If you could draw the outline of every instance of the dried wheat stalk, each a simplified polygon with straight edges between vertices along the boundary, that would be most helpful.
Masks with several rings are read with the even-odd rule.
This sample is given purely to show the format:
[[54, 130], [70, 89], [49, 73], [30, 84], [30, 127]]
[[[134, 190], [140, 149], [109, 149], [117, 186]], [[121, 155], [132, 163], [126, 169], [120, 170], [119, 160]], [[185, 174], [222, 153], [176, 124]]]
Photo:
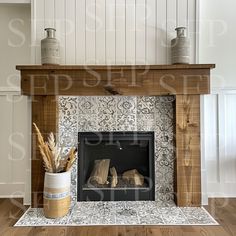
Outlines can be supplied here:
[[36, 131], [38, 143], [39, 150], [41, 154], [44, 164], [45, 169], [47, 172], [56, 173], [68, 171], [72, 166], [76, 158], [76, 155], [77, 151], [75, 148], [71, 148], [71, 149], [68, 154], [64, 157], [62, 157], [61, 152], [61, 148], [59, 148], [55, 140], [55, 137], [53, 133], [49, 134], [47, 142], [45, 142], [41, 133], [39, 129], [35, 123], [33, 123], [34, 126]]
[[57, 170], [60, 164], [61, 156], [61, 147], [60, 149], [56, 143], [55, 138], [53, 133], [50, 133], [48, 137], [48, 141], [47, 144], [50, 149], [52, 156], [54, 160], [54, 163], [53, 164], [55, 169]]
[[76, 156], [77, 150], [75, 148], [71, 148], [70, 152], [68, 154], [67, 163], [66, 167], [66, 171], [70, 169], [72, 166], [76, 158]]
[[33, 123], [34, 126], [36, 131], [38, 143], [38, 146], [43, 159], [44, 164], [46, 171], [51, 172], [52, 174], [53, 170], [52, 161], [50, 157], [48, 147], [45, 143], [42, 135], [40, 131], [35, 123]]

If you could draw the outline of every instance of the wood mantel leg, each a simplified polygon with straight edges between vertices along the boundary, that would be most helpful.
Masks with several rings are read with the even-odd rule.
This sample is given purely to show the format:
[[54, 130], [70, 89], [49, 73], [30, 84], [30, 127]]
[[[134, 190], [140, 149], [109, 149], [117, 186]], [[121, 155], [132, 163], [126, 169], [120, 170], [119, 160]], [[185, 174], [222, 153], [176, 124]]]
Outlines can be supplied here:
[[175, 187], [175, 191], [176, 193], [175, 198], [177, 206], [201, 206], [201, 167], [200, 144], [200, 95], [177, 95], [176, 98], [176, 163], [175, 176], [176, 180]]
[[[50, 132], [57, 133], [58, 129], [58, 102], [56, 96], [32, 96], [32, 122], [36, 123], [44, 137], [47, 138], [47, 136]], [[31, 173], [32, 177], [31, 188], [31, 207], [42, 207], [43, 201], [43, 195], [44, 173], [44, 169], [42, 159], [39, 152], [36, 138], [36, 134], [34, 129], [32, 126], [32, 150]]]

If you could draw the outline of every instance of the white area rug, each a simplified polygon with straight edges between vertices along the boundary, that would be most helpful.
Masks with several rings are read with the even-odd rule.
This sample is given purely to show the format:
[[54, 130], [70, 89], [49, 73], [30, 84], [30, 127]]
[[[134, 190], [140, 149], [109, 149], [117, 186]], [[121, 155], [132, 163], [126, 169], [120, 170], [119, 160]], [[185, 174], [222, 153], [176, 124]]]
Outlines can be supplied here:
[[14, 226], [84, 226], [107, 225], [218, 225], [214, 218], [202, 207], [175, 207], [177, 206], [164, 207], [160, 206], [156, 201], [135, 201], [131, 202], [79, 202], [74, 205], [68, 214], [64, 217], [56, 219], [48, 219], [44, 217], [42, 208], [29, 208]]

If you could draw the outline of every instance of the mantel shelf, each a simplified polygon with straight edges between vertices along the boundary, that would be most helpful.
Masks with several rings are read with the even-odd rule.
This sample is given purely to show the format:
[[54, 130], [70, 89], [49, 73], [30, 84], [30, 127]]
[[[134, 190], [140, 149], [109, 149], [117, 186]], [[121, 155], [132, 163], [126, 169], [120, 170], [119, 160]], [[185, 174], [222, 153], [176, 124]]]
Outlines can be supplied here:
[[16, 69], [21, 71], [21, 91], [23, 95], [33, 96], [34, 95], [77, 95], [79, 96], [120, 95], [128, 96], [133, 95], [145, 96], [160, 95], [172, 95], [205, 94], [210, 93], [210, 70], [216, 67], [214, 64], [181, 64], [177, 65], [22, 65], [16, 66]]
[[[175, 197], [175, 201], [178, 206], [201, 206], [201, 157], [200, 152], [201, 148], [200, 143], [200, 95], [210, 93], [210, 70], [214, 68], [215, 64], [192, 64], [188, 65], [137, 65], [103, 66], [63, 65], [51, 66], [33, 65], [17, 66], [16, 68], [21, 71], [21, 94], [29, 96], [33, 96], [32, 103], [32, 121], [36, 123], [41, 130], [45, 139], [50, 132], [58, 133], [59, 111], [58, 95], [88, 96], [111, 95], [123, 95], [127, 96], [132, 95], [148, 96], [155, 95], [175, 95], [175, 135], [175, 153], [176, 157], [175, 166], [175, 181], [174, 185]], [[32, 126], [32, 161], [31, 165], [32, 181], [32, 207], [37, 207], [42, 206], [43, 200], [44, 172], [42, 160], [36, 142], [36, 134]]]
[[18, 70], [88, 70], [86, 69], [95, 70], [131, 70], [135, 69], [136, 70], [142, 70], [146, 69], [153, 70], [163, 70], [184, 69], [211, 69], [215, 68], [215, 64], [180, 64], [172, 65], [164, 64], [162, 65], [20, 65], [16, 66], [17, 71]]

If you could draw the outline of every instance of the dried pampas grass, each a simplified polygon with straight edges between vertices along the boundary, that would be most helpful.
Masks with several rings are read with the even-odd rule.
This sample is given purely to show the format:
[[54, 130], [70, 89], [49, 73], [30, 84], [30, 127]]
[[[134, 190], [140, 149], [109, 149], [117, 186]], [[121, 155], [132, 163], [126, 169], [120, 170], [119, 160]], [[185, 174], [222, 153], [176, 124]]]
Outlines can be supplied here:
[[61, 149], [56, 142], [55, 137], [53, 133], [49, 133], [48, 140], [45, 142], [43, 137], [39, 129], [35, 123], [33, 123], [34, 127], [36, 131], [38, 143], [39, 150], [43, 160], [44, 165], [46, 172], [55, 173], [65, 172], [69, 170], [72, 166], [75, 161], [76, 157], [77, 151], [75, 148], [71, 148], [69, 152], [66, 156], [62, 156]]

